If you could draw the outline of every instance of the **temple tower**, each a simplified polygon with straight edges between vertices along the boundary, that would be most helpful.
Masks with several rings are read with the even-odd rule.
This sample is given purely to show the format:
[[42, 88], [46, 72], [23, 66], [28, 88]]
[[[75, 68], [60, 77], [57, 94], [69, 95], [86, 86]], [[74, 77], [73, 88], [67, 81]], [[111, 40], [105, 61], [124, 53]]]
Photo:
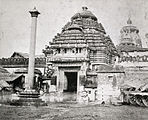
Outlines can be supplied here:
[[118, 47], [118, 49], [125, 51], [131, 49], [142, 48], [142, 44], [141, 39], [139, 35], [139, 29], [135, 26], [133, 25], [131, 20], [130, 17], [127, 21], [127, 25], [122, 28], [120, 32], [121, 34], [120, 43]]
[[139, 34], [139, 29], [135, 26], [132, 25], [132, 23], [131, 19], [128, 19], [127, 24], [127, 25], [122, 28], [120, 32], [121, 34], [119, 47], [118, 45], [118, 51], [120, 51], [120, 54], [118, 58], [117, 65], [119, 65], [123, 67], [126, 75], [124, 79], [125, 84], [132, 85], [136, 87], [137, 87], [144, 83], [148, 76], [148, 48], [146, 48], [142, 47], [142, 43]]
[[[56, 85], [56, 90], [65, 94], [66, 93], [71, 93], [71, 95], [77, 94], [77, 96], [85, 85], [86, 81], [92, 81], [92, 83], [94, 83], [93, 87], [96, 87], [95, 81], [97, 77], [97, 73], [93, 73], [97, 71], [104, 66], [109, 66], [113, 64], [114, 62], [114, 58], [117, 54], [116, 48], [115, 47], [110, 37], [106, 35], [106, 33], [101, 23], [98, 23], [98, 20], [96, 16], [90, 11], [89, 11], [87, 7], [82, 7], [82, 11], [75, 14], [71, 17], [71, 21], [66, 24], [63, 28], [61, 33], [56, 35], [53, 39], [54, 40], [48, 44], [50, 44], [44, 51], [44, 52], [47, 57], [47, 64], [51, 62], [54, 70], [53, 76], [56, 82], [55, 87]], [[89, 75], [87, 74], [88, 72], [89, 70]]]

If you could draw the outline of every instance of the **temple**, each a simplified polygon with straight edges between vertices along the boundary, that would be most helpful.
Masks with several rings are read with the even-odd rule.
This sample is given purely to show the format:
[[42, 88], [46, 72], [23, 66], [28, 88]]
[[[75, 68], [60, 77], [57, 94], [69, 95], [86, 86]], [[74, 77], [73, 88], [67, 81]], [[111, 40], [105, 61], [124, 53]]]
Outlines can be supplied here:
[[[63, 98], [65, 94], [76, 95], [75, 99], [79, 101], [83, 95], [82, 95], [85, 91], [89, 93], [89, 99], [93, 101], [100, 99], [105, 99], [105, 97], [101, 97], [106, 94], [103, 94], [100, 98], [96, 96], [101, 91], [107, 93], [106, 89], [111, 88], [112, 90], [112, 86], [117, 86], [122, 80], [122, 76], [125, 72], [117, 66], [116, 68], [114, 65], [115, 61], [118, 54], [117, 50], [114, 44], [111, 39], [106, 33], [101, 23], [99, 23], [97, 17], [90, 11], [89, 11], [87, 7], [82, 7], [82, 11], [77, 13], [71, 17], [71, 21], [66, 24], [62, 29], [62, 32], [57, 34], [49, 44], [43, 51], [47, 59], [47, 64], [49, 69], [53, 69], [54, 71], [52, 75], [55, 79], [55, 89], [62, 94]], [[120, 79], [117, 82], [117, 78]], [[100, 87], [104, 85], [106, 87]], [[100, 88], [105, 90], [99, 90]]]
[[117, 63], [116, 64], [124, 67], [124, 70], [126, 74], [125, 81], [125, 83], [129, 84], [132, 86], [137, 87], [141, 85], [142, 84], [147, 83], [148, 73], [148, 48], [146, 48], [142, 47], [142, 43], [141, 39], [139, 35], [139, 29], [135, 26], [133, 24], [131, 19], [129, 18], [127, 22], [127, 25], [122, 28], [120, 32], [121, 33], [120, 42], [118, 46], [117, 47], [118, 51], [120, 55], [117, 59]]
[[[57, 33], [57, 34], [49, 44], [43, 50], [44, 55], [35, 56], [34, 67], [34, 78], [32, 81], [33, 90], [34, 89], [44, 93], [45, 101], [50, 102], [76, 101], [80, 103], [90, 102], [105, 103], [118, 103], [123, 102], [121, 95], [123, 89], [127, 85], [128, 87], [137, 89], [141, 86], [147, 84], [148, 74], [148, 48], [144, 48], [142, 45], [142, 41], [139, 34], [139, 29], [135, 26], [130, 18], [127, 20], [127, 24], [121, 28], [120, 33], [120, 41], [116, 47], [113, 42], [96, 16], [86, 7], [82, 7], [82, 11], [77, 13], [72, 16], [70, 22], [67, 22], [65, 26], [62, 28], [61, 33]], [[0, 59], [0, 65], [1, 67], [0, 72], [7, 72], [4, 74], [2, 73], [0, 77], [1, 81], [1, 85], [3, 89], [12, 85], [15, 91], [21, 91], [16, 88], [24, 89], [24, 82], [28, 75], [28, 69], [29, 55], [25, 53], [14, 52], [10, 58], [4, 58]], [[5, 67], [6, 71], [3, 71]], [[12, 74], [7, 74], [12, 72]]]

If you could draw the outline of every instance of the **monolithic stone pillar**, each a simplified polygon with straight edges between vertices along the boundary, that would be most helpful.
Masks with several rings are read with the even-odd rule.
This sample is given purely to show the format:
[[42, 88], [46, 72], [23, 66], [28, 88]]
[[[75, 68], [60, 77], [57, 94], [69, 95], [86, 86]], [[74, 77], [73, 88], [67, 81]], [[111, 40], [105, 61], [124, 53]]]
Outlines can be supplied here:
[[37, 24], [37, 20], [38, 14], [40, 14], [36, 9], [35, 7], [32, 11], [29, 11], [31, 15], [32, 19], [31, 28], [31, 35], [30, 44], [29, 59], [28, 74], [28, 79], [24, 82], [26, 82], [25, 84], [26, 86], [25, 85], [26, 90], [31, 90], [33, 88], [34, 74], [35, 57], [35, 53], [36, 39], [36, 34]]

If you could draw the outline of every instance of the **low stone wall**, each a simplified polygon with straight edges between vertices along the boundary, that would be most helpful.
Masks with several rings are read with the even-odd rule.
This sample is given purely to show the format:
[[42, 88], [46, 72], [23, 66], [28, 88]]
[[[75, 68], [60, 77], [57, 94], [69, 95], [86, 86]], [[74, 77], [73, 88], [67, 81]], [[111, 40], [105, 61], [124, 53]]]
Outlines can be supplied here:
[[48, 92], [50, 93], [45, 93], [40, 96], [41, 99], [47, 103], [50, 102], [63, 102], [63, 93], [61, 92]]
[[12, 96], [12, 92], [0, 91], [0, 103], [8, 104], [11, 100]]
[[118, 99], [121, 93], [119, 88], [117, 87], [111, 87], [113, 86], [109, 84], [107, 85], [99, 85], [98, 88], [85, 88], [84, 86], [80, 86], [80, 88], [78, 92], [77, 93], [73, 93], [60, 91], [50, 91], [49, 93], [45, 93], [41, 94], [40, 98], [47, 103], [50, 102], [60, 102], [71, 101], [75, 101], [82, 104], [86, 104], [90, 102], [95, 102], [99, 104], [103, 104], [101, 103], [107, 104], [111, 104], [117, 102]]
[[79, 91], [78, 93], [78, 97], [77, 102], [83, 104], [87, 104], [89, 101], [88, 92], [84, 90], [85, 91]]

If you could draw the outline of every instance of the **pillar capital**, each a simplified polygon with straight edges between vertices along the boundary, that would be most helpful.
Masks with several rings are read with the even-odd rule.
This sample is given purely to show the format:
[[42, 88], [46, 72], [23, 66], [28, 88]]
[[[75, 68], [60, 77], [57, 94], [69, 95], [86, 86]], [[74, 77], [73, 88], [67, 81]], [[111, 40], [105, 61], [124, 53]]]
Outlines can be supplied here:
[[35, 6], [34, 9], [28, 12], [31, 14], [31, 17], [38, 17], [38, 13], [39, 14], [41, 13], [39, 12], [38, 11]]

